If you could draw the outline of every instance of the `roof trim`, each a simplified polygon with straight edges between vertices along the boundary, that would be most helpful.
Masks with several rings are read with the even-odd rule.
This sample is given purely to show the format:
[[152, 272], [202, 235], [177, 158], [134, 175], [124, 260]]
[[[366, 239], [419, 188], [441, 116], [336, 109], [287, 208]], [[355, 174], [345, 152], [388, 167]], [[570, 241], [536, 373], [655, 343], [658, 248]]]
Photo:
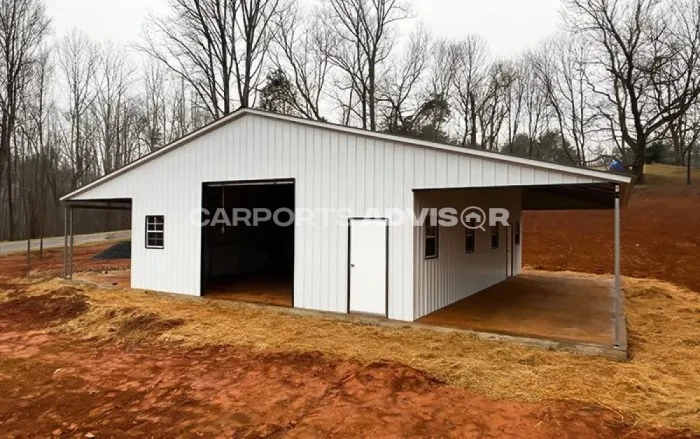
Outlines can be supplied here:
[[627, 184], [632, 184], [633, 176], [560, 164], [501, 153], [465, 147], [459, 147], [441, 143], [433, 142], [407, 137], [370, 131], [363, 129], [334, 124], [247, 108], [241, 108], [228, 115], [213, 122], [171, 143], [132, 162], [60, 198], [60, 201], [67, 201], [154, 159], [213, 131], [248, 114], [307, 126], [393, 142], [408, 145], [473, 156], [503, 162], [529, 166], [576, 175], [596, 178], [604, 181]]

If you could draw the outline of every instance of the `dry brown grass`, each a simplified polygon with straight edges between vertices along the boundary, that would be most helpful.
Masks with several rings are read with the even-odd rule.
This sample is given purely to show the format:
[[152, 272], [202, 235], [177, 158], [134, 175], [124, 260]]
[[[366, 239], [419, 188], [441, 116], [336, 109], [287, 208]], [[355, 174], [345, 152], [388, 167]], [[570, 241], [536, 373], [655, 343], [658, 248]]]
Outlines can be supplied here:
[[[649, 165], [645, 165], [645, 184], [655, 186], [685, 186], [687, 178], [687, 168], [682, 166], [678, 166], [662, 164], [653, 164]], [[691, 169], [691, 179], [695, 185], [700, 184], [700, 169]]]
[[[142, 329], [137, 339], [156, 338], [163, 342], [176, 342], [191, 346], [218, 344], [239, 345], [262, 350], [295, 351], [315, 351], [368, 362], [384, 359], [400, 362], [425, 371], [446, 382], [497, 399], [511, 399], [524, 401], [557, 400], [577, 400], [610, 408], [628, 420], [654, 425], [687, 428], [700, 432], [700, 294], [655, 280], [625, 279], [626, 301], [631, 359], [628, 363], [616, 363], [603, 359], [478, 339], [465, 333], [448, 333], [405, 327], [373, 326], [334, 319], [295, 315], [284, 310], [182, 297], [173, 295], [88, 287], [81, 293], [87, 295], [91, 303], [91, 311], [57, 328], [84, 338], [100, 340], [134, 341], [134, 334], [123, 330], [138, 315], [157, 316], [164, 321], [173, 323], [169, 329], [158, 325]], [[38, 294], [60, 288], [59, 280], [29, 286], [30, 294]]]

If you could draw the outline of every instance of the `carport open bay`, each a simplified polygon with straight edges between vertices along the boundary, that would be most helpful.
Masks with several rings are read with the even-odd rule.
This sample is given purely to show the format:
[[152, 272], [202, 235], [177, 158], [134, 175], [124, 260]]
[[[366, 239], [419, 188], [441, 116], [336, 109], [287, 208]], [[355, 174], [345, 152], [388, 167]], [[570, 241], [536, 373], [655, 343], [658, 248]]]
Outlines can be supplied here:
[[612, 281], [578, 274], [566, 273], [525, 272], [421, 318], [419, 323], [509, 335], [612, 346], [614, 342], [614, 301]]

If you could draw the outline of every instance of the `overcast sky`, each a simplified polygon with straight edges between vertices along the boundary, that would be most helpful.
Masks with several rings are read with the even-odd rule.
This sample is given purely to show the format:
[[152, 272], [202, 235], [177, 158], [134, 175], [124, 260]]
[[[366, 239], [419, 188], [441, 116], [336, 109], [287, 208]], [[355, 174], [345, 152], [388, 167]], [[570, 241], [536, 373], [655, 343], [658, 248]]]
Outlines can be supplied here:
[[[541, 40], [555, 32], [560, 22], [559, 12], [560, 6], [559, 0], [413, 0], [413, 15], [430, 29], [435, 36], [456, 38], [471, 33], [480, 34], [488, 41], [492, 54], [499, 56], [508, 56], [534, 46]], [[52, 20], [54, 31], [59, 36], [73, 28], [81, 29], [93, 39], [103, 41], [110, 40], [121, 43], [138, 42], [141, 37], [143, 20], [149, 10], [155, 13], [164, 13], [167, 9], [163, 0], [47, 0], [48, 13]]]

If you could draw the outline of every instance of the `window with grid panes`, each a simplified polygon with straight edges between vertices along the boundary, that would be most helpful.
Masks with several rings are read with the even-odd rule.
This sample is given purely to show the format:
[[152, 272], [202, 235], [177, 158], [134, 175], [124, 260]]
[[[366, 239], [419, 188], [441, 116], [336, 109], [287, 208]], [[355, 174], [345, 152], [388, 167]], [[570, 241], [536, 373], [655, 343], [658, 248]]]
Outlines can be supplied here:
[[146, 217], [146, 248], [155, 249], [164, 249], [164, 216], [160, 215], [151, 215]]

